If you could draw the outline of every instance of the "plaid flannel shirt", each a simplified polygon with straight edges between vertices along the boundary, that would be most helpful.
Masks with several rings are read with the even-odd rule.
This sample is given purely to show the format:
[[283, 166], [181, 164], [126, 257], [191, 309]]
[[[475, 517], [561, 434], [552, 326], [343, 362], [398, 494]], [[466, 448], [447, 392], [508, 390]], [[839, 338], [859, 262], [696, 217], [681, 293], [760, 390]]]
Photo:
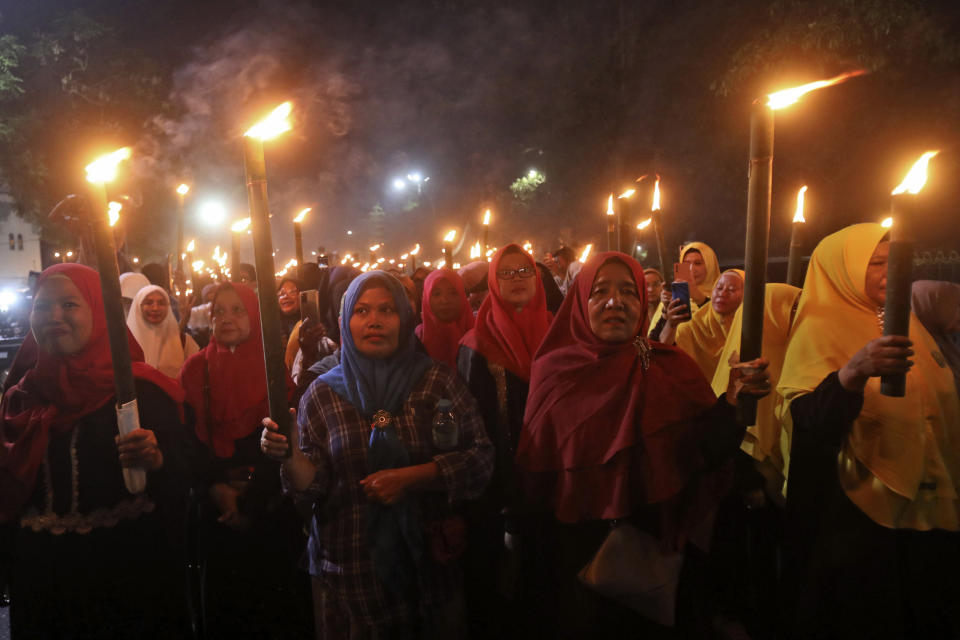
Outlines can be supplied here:
[[[369, 625], [395, 624], [409, 617], [408, 603], [400, 601], [384, 588], [376, 576], [365, 541], [365, 507], [368, 502], [359, 481], [368, 475], [367, 455], [371, 424], [353, 405], [339, 396], [326, 384], [317, 379], [301, 400], [298, 416], [301, 449], [317, 468], [313, 483], [304, 493], [313, 499], [315, 506], [308, 551], [310, 574], [322, 580], [333, 596], [350, 609], [352, 616]], [[434, 363], [415, 386], [401, 409], [394, 417], [399, 436], [409, 453], [412, 466], [434, 461], [439, 468], [444, 490], [418, 492], [416, 498], [421, 525], [449, 516], [456, 502], [479, 497], [493, 473], [494, 450], [487, 436], [474, 399], [452, 368]], [[456, 562], [441, 564], [434, 562], [426, 548], [420, 569], [420, 603], [425, 606], [440, 605], [450, 600], [457, 591], [459, 577]], [[438, 400], [449, 399], [459, 420], [459, 443], [457, 448], [447, 451], [436, 450], [432, 441], [432, 420]]]

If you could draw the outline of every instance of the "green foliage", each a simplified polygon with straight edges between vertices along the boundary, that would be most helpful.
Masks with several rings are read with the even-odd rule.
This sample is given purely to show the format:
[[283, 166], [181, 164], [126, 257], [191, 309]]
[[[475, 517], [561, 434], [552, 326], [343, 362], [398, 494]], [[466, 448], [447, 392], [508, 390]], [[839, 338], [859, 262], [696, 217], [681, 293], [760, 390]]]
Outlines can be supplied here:
[[545, 175], [539, 171], [531, 170], [530, 172], [514, 181], [510, 186], [510, 190], [520, 206], [529, 206], [536, 195], [538, 188], [543, 185], [546, 179]]
[[830, 73], [838, 69], [859, 67], [871, 71], [894, 68], [906, 69], [916, 64], [929, 66], [930, 62], [951, 63], [960, 59], [960, 47], [950, 37], [943, 25], [928, 14], [923, 4], [905, 0], [835, 0], [828, 2], [809, 0], [777, 0], [770, 5], [765, 23], [734, 54], [727, 72], [711, 85], [718, 95], [728, 95], [743, 88], [750, 80], [771, 71], [788, 70], [800, 63], [806, 65], [817, 64]]
[[[0, 101], [12, 98], [23, 93], [22, 80], [16, 73], [26, 49], [15, 36], [8, 34], [0, 36]], [[4, 123], [0, 120], [0, 138], [3, 134]]]

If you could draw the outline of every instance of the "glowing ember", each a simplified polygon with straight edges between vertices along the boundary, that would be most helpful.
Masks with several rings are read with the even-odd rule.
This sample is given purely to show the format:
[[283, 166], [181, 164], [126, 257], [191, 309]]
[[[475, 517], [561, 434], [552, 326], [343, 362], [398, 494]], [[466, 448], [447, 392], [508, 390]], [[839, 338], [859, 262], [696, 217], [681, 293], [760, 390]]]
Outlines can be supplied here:
[[661, 197], [659, 185], [660, 179], [659, 174], [656, 178], [652, 202], [651, 211], [661, 211]]
[[108, 203], [108, 212], [109, 226], [112, 227], [118, 222], [119, 218], [120, 211], [122, 210], [122, 203], [112, 201]]
[[236, 222], [231, 225], [231, 230], [234, 232], [242, 232], [246, 231], [249, 227], [251, 223], [251, 218], [247, 217]]
[[809, 92], [831, 86], [845, 81], [850, 78], [865, 74], [865, 70], [855, 70], [855, 71], [844, 73], [830, 79], [826, 80], [817, 81], [788, 89], [769, 94], [767, 105], [773, 110], [780, 109], [791, 105], [795, 103], [804, 95]]
[[491, 210], [487, 209], [485, 212], [483, 219], [483, 225], [487, 226], [490, 224], [491, 214]]
[[611, 193], [608, 199], [608, 205], [606, 213], [608, 216], [612, 216], [616, 213], [615, 212], [613, 208], [613, 196]]
[[249, 129], [244, 135], [248, 137], [258, 138], [262, 140], [269, 140], [293, 128], [288, 119], [287, 119], [292, 110], [292, 103], [288, 101], [278, 106], [265, 118]]
[[898, 195], [904, 193], [917, 194], [922, 189], [926, 182], [927, 178], [927, 170], [929, 161], [939, 153], [939, 150], [926, 152], [917, 160], [901, 183], [892, 193], [892, 195]]
[[891, 228], [893, 225], [893, 218], [891, 217], [886, 217], [881, 223], [881, 225], [885, 228]]
[[591, 242], [591, 244], [587, 244], [580, 256], [579, 261], [584, 264], [588, 259], [592, 250], [593, 246]]
[[177, 187], [176, 191], [179, 195], [184, 196], [188, 193], [190, 188], [187, 184], [181, 184]]
[[637, 226], [637, 229], [640, 230], [646, 229], [652, 222], [652, 218], [647, 218], [639, 223]]
[[299, 214], [294, 218], [293, 222], [298, 224], [303, 222], [304, 218], [305, 218], [307, 213], [308, 213], [312, 210], [308, 207], [299, 212]]
[[456, 237], [456, 230], [449, 230], [444, 237], [444, 242], [449, 243], [455, 242], [454, 241]]
[[117, 168], [119, 163], [131, 157], [131, 148], [125, 147], [100, 157], [85, 167], [87, 181], [93, 183], [106, 183], [111, 182], [116, 178]]
[[803, 213], [804, 209], [804, 195], [808, 187], [805, 185], [797, 192], [797, 206], [793, 221], [795, 223], [804, 223], [805, 221]]

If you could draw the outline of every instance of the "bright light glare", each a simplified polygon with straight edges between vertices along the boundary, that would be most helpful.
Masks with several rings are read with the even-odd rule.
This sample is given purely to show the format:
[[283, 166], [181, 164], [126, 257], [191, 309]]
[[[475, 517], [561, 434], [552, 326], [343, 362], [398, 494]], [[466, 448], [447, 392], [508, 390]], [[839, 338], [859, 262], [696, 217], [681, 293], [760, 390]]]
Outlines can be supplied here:
[[204, 223], [210, 226], [216, 226], [222, 223], [225, 219], [227, 215], [226, 207], [222, 203], [215, 201], [211, 201], [204, 204], [200, 211], [200, 215]]
[[234, 232], [242, 232], [246, 231], [249, 227], [251, 223], [251, 218], [248, 217], [237, 221], [231, 225], [231, 230]]
[[184, 184], [180, 184], [177, 188], [176, 190], [179, 195], [184, 196], [188, 193], [190, 188], [188, 185]]
[[421, 182], [422, 178], [420, 173], [419, 172], [415, 172], [413, 173], [407, 174], [407, 179], [413, 182], [417, 183]]
[[122, 204], [118, 202], [112, 201], [108, 203], [108, 214], [109, 226], [111, 227], [115, 226], [119, 219], [122, 208]]
[[885, 228], [891, 228], [893, 225], [893, 218], [891, 217], [886, 217], [881, 223], [881, 225]]
[[393, 180], [393, 188], [398, 191], [402, 191], [406, 188], [406, 183], [402, 178], [397, 178]]
[[16, 292], [6, 289], [1, 291], [0, 292], [0, 311], [5, 312], [16, 303], [17, 297]]

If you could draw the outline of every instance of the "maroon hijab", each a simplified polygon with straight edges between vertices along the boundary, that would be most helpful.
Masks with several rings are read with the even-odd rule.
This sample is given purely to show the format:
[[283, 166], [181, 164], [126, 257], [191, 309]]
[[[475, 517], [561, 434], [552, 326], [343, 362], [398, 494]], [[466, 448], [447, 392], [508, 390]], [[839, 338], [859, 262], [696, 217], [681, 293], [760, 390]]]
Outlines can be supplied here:
[[[529, 381], [532, 360], [550, 325], [552, 316], [547, 309], [545, 292], [539, 271], [533, 260], [519, 245], [511, 244], [500, 249], [489, 264], [487, 278], [489, 292], [479, 309], [474, 328], [465, 334], [461, 343], [484, 356], [488, 361], [498, 364], [524, 380]], [[501, 259], [507, 251], [518, 252], [527, 258], [536, 278], [536, 291], [532, 300], [518, 313], [514, 307], [505, 302], [501, 296], [496, 274]]]
[[587, 306], [593, 284], [600, 268], [609, 261], [619, 261], [629, 268], [637, 285], [643, 315], [634, 335], [645, 335], [648, 324], [643, 269], [637, 262], [622, 253], [610, 252], [597, 255], [583, 267], [534, 358], [528, 401], [516, 461], [527, 474], [529, 490], [549, 504], [560, 522], [628, 517], [640, 505], [665, 502], [678, 495], [698, 468], [693, 418], [718, 400], [694, 361], [678, 349], [653, 342], [649, 368], [644, 370], [634, 342], [610, 343], [599, 340], [590, 327]]
[[[248, 338], [233, 349], [212, 339], [206, 348], [190, 357], [184, 364], [180, 377], [188, 402], [196, 412], [195, 429], [197, 437], [209, 446], [217, 457], [230, 458], [235, 452], [235, 441], [247, 436], [260, 427], [262, 418], [269, 415], [267, 387], [258, 300], [257, 295], [249, 286], [235, 282], [220, 285], [214, 297], [214, 304], [218, 295], [227, 288], [232, 288], [239, 295], [250, 320], [250, 333]], [[288, 388], [292, 388], [292, 382], [288, 380]]]
[[[38, 282], [38, 290], [50, 277], [68, 277], [78, 289], [91, 309], [93, 320], [91, 336], [81, 351], [69, 356], [55, 356], [38, 347], [35, 351], [35, 360], [17, 384], [8, 389], [3, 398], [3, 408], [0, 429], [0, 521], [8, 521], [16, 517], [31, 493], [51, 436], [71, 431], [80, 418], [102, 407], [115, 396], [114, 376], [99, 276], [93, 269], [73, 262], [51, 266], [42, 273]], [[128, 329], [127, 336], [133, 362], [133, 373], [138, 378], [152, 382], [179, 404], [183, 401], [183, 391], [171, 380], [144, 362], [143, 352]]]

